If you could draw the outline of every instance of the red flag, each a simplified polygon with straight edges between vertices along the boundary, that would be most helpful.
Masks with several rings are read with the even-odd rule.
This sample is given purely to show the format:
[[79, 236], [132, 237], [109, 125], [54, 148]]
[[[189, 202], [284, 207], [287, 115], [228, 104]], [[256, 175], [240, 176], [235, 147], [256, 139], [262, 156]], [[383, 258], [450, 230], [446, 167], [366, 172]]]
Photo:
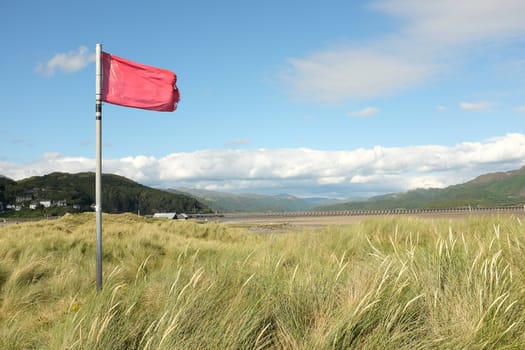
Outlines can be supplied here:
[[179, 91], [176, 85], [177, 77], [172, 71], [145, 65], [112, 55], [108, 53], [102, 52], [101, 55], [103, 75], [101, 91], [102, 100], [106, 102], [123, 106], [158, 111], [174, 111], [180, 98]]

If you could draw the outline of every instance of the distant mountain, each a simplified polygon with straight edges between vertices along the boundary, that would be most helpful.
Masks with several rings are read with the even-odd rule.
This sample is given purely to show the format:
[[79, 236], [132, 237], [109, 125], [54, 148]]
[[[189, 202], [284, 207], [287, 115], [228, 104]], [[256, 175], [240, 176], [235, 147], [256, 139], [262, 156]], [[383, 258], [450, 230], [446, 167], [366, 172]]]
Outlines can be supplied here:
[[220, 212], [265, 212], [269, 211], [273, 212], [286, 211], [303, 211], [310, 210], [321, 205], [339, 203], [338, 199], [316, 198], [300, 198], [288, 194], [270, 195], [252, 194], [254, 193], [236, 194], [223, 192], [182, 188], [180, 189], [170, 189], [169, 192], [186, 194], [194, 197], [208, 206], [215, 211]]
[[345, 203], [349, 201], [359, 201], [366, 200], [366, 198], [344, 199], [338, 199], [319, 197], [314, 197], [310, 198], [304, 198], [304, 200], [312, 205], [312, 208], [314, 208], [322, 206], [335, 205]]
[[[17, 181], [11, 180], [0, 176], [0, 200], [5, 210], [8, 206], [17, 207], [21, 213], [28, 216], [40, 214], [44, 212], [49, 215], [59, 215], [65, 212], [78, 211], [92, 211], [91, 206], [95, 201], [95, 174], [90, 172], [73, 174], [55, 172], [44, 176], [37, 176]], [[200, 212], [210, 212], [209, 208], [197, 200], [186, 195], [170, 193], [142, 185], [124, 177], [110, 174], [102, 174], [102, 200], [104, 212], [113, 213], [131, 212], [143, 214], [151, 214], [158, 211], [183, 212], [187, 213]]]
[[402, 193], [389, 194], [372, 197], [365, 201], [351, 202], [317, 208], [321, 210], [344, 210], [361, 209], [434, 208], [463, 207], [467, 206], [478, 207], [491, 207], [500, 206], [521, 205], [525, 203], [525, 166], [518, 170], [485, 174], [465, 183], [451, 186], [443, 189], [417, 189]]
[[[396, 193], [377, 196], [364, 200], [342, 200], [322, 198], [301, 198], [286, 194], [272, 196], [257, 194], [238, 194], [192, 189], [163, 190], [150, 188], [123, 177], [109, 174], [103, 174], [103, 211], [111, 213], [131, 212], [145, 214], [161, 211], [193, 213], [220, 212], [248, 212], [326, 210], [419, 208], [476, 207], [489, 207], [525, 204], [525, 167], [518, 170], [485, 174], [465, 183], [441, 189], [416, 189], [401, 193]], [[3, 215], [8, 215], [17, 207], [19, 216], [50, 215], [59, 215], [66, 212], [92, 210], [91, 205], [95, 202], [94, 193], [95, 173], [68, 174], [63, 172], [44, 175], [15, 181], [0, 175], [0, 213], [4, 210]], [[52, 207], [45, 207], [50, 203], [54, 203]]]

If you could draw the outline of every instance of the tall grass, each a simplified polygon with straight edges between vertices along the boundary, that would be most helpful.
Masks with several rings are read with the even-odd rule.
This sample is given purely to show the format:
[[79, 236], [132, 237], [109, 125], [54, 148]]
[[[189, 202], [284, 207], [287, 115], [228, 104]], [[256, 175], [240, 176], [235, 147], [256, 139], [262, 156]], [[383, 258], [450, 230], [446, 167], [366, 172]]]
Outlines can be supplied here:
[[67, 215], [59, 220], [12, 225], [0, 229], [0, 349], [385, 349], [519, 349], [525, 344], [525, 228], [518, 217], [473, 217], [455, 221], [406, 218], [374, 218], [349, 226], [330, 226], [322, 229], [260, 235], [245, 229], [214, 223], [159, 221], [128, 215], [104, 216], [104, 290], [97, 294], [95, 290], [95, 268], [94, 215]]

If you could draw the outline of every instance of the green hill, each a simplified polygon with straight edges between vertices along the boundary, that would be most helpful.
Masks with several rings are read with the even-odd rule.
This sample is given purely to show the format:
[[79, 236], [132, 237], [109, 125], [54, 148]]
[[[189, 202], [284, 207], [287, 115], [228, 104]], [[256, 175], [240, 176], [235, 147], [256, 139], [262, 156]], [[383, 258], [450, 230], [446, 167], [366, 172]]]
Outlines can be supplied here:
[[[0, 200], [3, 204], [4, 210], [3, 216], [15, 215], [22, 216], [58, 215], [68, 212], [92, 211], [91, 205], [95, 202], [95, 174], [90, 172], [73, 174], [55, 172], [47, 175], [31, 177], [18, 181], [14, 181], [4, 177], [0, 177]], [[102, 197], [103, 211], [109, 213], [116, 213], [131, 212], [146, 215], [159, 211], [182, 212], [190, 213], [199, 212], [210, 212], [209, 208], [197, 200], [186, 195], [170, 193], [142, 185], [124, 177], [110, 174], [102, 174]], [[20, 210], [8, 210], [16, 206]]]
[[518, 170], [485, 174], [465, 183], [451, 186], [443, 189], [417, 189], [402, 193], [396, 193], [372, 197], [365, 201], [353, 202], [317, 208], [321, 210], [362, 210], [408, 208], [445, 208], [470, 206], [475, 207], [490, 207], [520, 205], [525, 204], [525, 166]]

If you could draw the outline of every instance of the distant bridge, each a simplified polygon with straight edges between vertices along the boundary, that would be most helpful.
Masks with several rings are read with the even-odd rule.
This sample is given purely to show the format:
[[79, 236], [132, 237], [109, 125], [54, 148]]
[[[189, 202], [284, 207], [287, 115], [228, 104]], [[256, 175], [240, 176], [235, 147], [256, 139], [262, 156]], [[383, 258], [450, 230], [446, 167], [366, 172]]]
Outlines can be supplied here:
[[395, 209], [355, 210], [343, 210], [321, 211], [290, 211], [274, 212], [240, 213], [232, 213], [224, 214], [225, 217], [262, 217], [316, 217], [339, 216], [367, 216], [382, 215], [433, 214], [488, 213], [525, 213], [525, 205], [518, 205], [518, 206], [480, 207], [437, 208], [423, 208], [413, 209], [399, 208]]

